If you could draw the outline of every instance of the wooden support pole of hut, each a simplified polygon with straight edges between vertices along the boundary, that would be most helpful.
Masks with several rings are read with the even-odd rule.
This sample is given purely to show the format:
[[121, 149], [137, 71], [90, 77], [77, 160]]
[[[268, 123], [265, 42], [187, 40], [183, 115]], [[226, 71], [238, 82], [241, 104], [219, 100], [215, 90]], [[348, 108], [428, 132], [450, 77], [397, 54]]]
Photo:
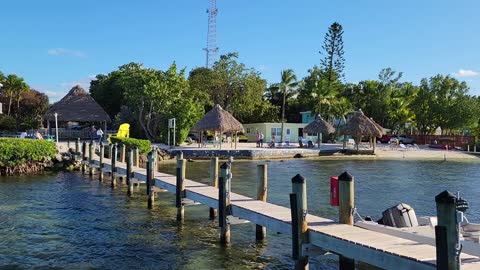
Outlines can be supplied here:
[[[211, 159], [210, 166], [210, 185], [216, 188], [218, 188], [218, 184], [219, 170], [218, 166], [219, 158], [217, 157], [215, 157]], [[215, 219], [217, 212], [215, 208], [211, 207], [210, 206], [209, 216], [210, 220], [211, 220]]]
[[157, 172], [158, 170], [158, 152], [156, 147], [155, 146], [152, 150], [153, 152], [154, 168], [154, 172]]
[[89, 174], [91, 176], [93, 176], [94, 172], [93, 161], [93, 147], [94, 147], [93, 143], [90, 143], [89, 145], [88, 158]]
[[302, 254], [302, 246], [309, 243], [308, 234], [308, 224], [306, 219], [307, 215], [307, 203], [306, 180], [302, 175], [298, 174], [292, 178], [292, 193], [290, 193], [290, 200], [292, 224], [292, 256], [295, 262], [294, 270], [302, 270], [309, 269], [309, 257]]
[[230, 213], [230, 186], [231, 188], [230, 181], [231, 181], [230, 176], [230, 165], [227, 163], [223, 163], [220, 168], [219, 186], [218, 215], [220, 231], [220, 241], [222, 244], [226, 244], [230, 243], [230, 225], [227, 221], [227, 217]]
[[81, 153], [82, 159], [81, 159], [82, 161], [82, 165], [81, 167], [83, 174], [86, 170], [86, 157], [87, 147], [87, 143], [85, 142], [83, 142], [82, 147], [82, 155]]
[[154, 194], [153, 189], [154, 183], [154, 172], [153, 165], [154, 167], [153, 155], [153, 151], [150, 151], [147, 156], [147, 166], [146, 170], [147, 178], [146, 182], [148, 199], [148, 208], [152, 210], [154, 203]]
[[[437, 270], [460, 270], [460, 258], [457, 254], [457, 247], [459, 247], [459, 228], [457, 222], [457, 213], [456, 209], [457, 201], [457, 197], [448, 191], [444, 191], [435, 197], [437, 212], [438, 225], [435, 228]], [[461, 253], [458, 250], [458, 255]]]
[[135, 146], [133, 150], [133, 166], [138, 167], [139, 167], [139, 150], [137, 146]]
[[126, 176], [126, 183], [128, 187], [127, 191], [127, 195], [130, 196], [132, 195], [133, 191], [132, 175], [133, 171], [133, 150], [129, 148], [126, 154], [126, 171], [127, 169]]
[[112, 150], [111, 155], [112, 153], [111, 160], [111, 187], [114, 188], [116, 184], [116, 175], [115, 177], [116, 169], [117, 151], [117, 145], [116, 143], [112, 146]]
[[[261, 165], [257, 165], [257, 200], [259, 200], [265, 202], [267, 201], [267, 197], [268, 177], [268, 168], [267, 164], [259, 164]], [[266, 235], [266, 227], [257, 224], [256, 227], [256, 239], [257, 241], [261, 241], [265, 239]]]
[[[354, 177], [347, 172], [345, 172], [338, 176], [339, 180], [339, 223], [349, 225], [353, 225], [354, 221], [353, 215], [354, 203]], [[355, 264], [354, 260], [340, 255], [339, 258], [339, 270], [355, 270]]]
[[177, 221], [183, 221], [184, 219], [184, 206], [182, 201], [185, 196], [185, 184], [186, 164], [186, 160], [182, 158], [181, 159], [179, 154], [177, 157], [176, 178], [176, 199], [177, 217]]
[[477, 150], [476, 152], [477, 148], [475, 143], [474, 146], [474, 151], [476, 154]]
[[100, 143], [99, 148], [100, 146], [99, 152], [100, 156], [99, 161], [99, 181], [103, 181], [104, 174], [103, 170], [104, 166], [104, 164], [105, 146], [103, 143]]

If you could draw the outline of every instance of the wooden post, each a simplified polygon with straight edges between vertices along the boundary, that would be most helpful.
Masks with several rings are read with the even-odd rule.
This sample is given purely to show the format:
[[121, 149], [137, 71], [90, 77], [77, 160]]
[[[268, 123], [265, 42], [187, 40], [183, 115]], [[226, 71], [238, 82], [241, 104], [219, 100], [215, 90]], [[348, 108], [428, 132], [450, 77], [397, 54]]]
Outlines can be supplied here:
[[126, 183], [128, 187], [127, 194], [129, 196], [131, 196], [133, 191], [133, 184], [131, 180], [132, 176], [133, 169], [133, 151], [134, 150], [130, 149], [127, 151], [126, 158], [127, 158], [126, 163], [126, 168], [127, 172], [126, 177]]
[[474, 152], [478, 152], [476, 150], [476, 143], [474, 146]]
[[219, 226], [221, 230], [220, 235], [220, 241], [222, 244], [226, 244], [230, 243], [230, 225], [227, 221], [227, 216], [230, 212], [230, 165], [227, 163], [223, 163], [220, 168], [219, 189], [219, 204], [218, 208]]
[[86, 165], [85, 163], [86, 159], [86, 155], [87, 147], [86, 142], [83, 142], [82, 147], [82, 166], [81, 166], [83, 174], [86, 170]]
[[448, 191], [444, 191], [435, 197], [437, 212], [438, 225], [435, 227], [436, 239], [437, 270], [460, 270], [460, 260], [455, 253], [457, 252], [456, 248], [459, 244], [459, 232], [457, 224], [457, 210], [456, 212], [457, 197]]
[[292, 256], [295, 261], [295, 270], [301, 270], [309, 269], [309, 257], [302, 254], [302, 248], [303, 244], [307, 244], [309, 242], [308, 237], [308, 224], [306, 219], [307, 215], [307, 203], [306, 180], [302, 175], [298, 174], [292, 178], [292, 192], [290, 195], [290, 199], [292, 223]]
[[70, 139], [68, 136], [67, 141], [67, 150], [71, 149], [70, 148]]
[[468, 143], [467, 148], [467, 152], [470, 152], [470, 145]]
[[113, 160], [112, 155], [113, 157], [113, 144], [111, 143], [109, 143], [109, 147], [108, 158], [111, 160]]
[[176, 179], [176, 199], [177, 217], [177, 221], [183, 221], [184, 219], [184, 207], [182, 203], [182, 200], [185, 196], [185, 182], [184, 184], [186, 169], [186, 160], [180, 158], [180, 153], [177, 157]]
[[154, 168], [154, 172], [157, 172], [158, 170], [158, 154], [157, 149], [155, 146], [152, 150], [153, 152]]
[[153, 155], [153, 151], [150, 151], [147, 156], [147, 184], [148, 204], [148, 208], [152, 210], [154, 203], [154, 193], [152, 190], [154, 178], [154, 172], [153, 165], [154, 167]]
[[138, 167], [139, 167], [139, 150], [137, 146], [135, 146], [133, 150], [133, 166]]
[[77, 138], [76, 142], [75, 143], [75, 153], [78, 154], [79, 154], [80, 148], [80, 138]]
[[126, 149], [126, 145], [124, 144], [121, 145], [120, 158], [120, 162], [124, 163], [125, 161]]
[[100, 146], [99, 152], [100, 156], [99, 161], [99, 181], [103, 181], [103, 176], [104, 178], [103, 171], [104, 166], [103, 166], [105, 150], [105, 145], [102, 143], [100, 143], [99, 148]]
[[94, 169], [92, 165], [93, 165], [93, 143], [90, 143], [89, 146], [88, 158], [89, 174], [91, 176], [93, 176], [93, 171]]
[[[218, 173], [219, 175], [218, 166], [219, 157], [215, 157], [211, 159], [210, 166], [210, 183], [212, 187], [218, 188]], [[210, 209], [209, 216], [210, 220], [214, 220], [217, 214], [217, 213], [216, 209], [211, 207]]]
[[[267, 197], [268, 177], [268, 168], [267, 164], [259, 164], [261, 165], [257, 165], [257, 200], [259, 200], [265, 202], [267, 201]], [[256, 225], [256, 239], [257, 241], [261, 241], [265, 239], [266, 235], [266, 228], [262, 226], [258, 225]]]
[[111, 165], [111, 187], [114, 188], [116, 184], [116, 180], [115, 176], [116, 170], [117, 150], [117, 144], [115, 143], [112, 148]]
[[[354, 177], [347, 172], [345, 172], [338, 176], [339, 180], [339, 223], [344, 224], [353, 225], [354, 221], [353, 214], [352, 210], [354, 209]], [[339, 258], [339, 270], [355, 270], [355, 264], [354, 260], [340, 255]]]

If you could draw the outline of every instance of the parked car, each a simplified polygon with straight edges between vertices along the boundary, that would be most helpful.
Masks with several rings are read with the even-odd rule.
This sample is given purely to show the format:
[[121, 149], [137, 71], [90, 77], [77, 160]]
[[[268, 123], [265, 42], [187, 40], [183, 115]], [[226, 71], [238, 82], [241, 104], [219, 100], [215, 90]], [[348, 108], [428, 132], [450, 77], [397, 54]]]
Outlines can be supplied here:
[[394, 143], [394, 139], [397, 138], [399, 143], [404, 144], [415, 144], [415, 140], [410, 137], [403, 135], [397, 136], [399, 135], [394, 135], [396, 136], [392, 136], [390, 140], [390, 143]]
[[241, 142], [248, 142], [248, 136], [241, 132], [242, 133], [238, 133], [237, 135], [238, 137], [238, 141]]
[[197, 142], [198, 142], [198, 138], [196, 134], [192, 133], [191, 133], [187, 135], [187, 141], [188, 139], [189, 138], [194, 141]]
[[377, 138], [377, 141], [380, 141], [382, 143], [389, 143], [391, 139], [394, 135], [390, 134], [384, 134], [386, 135], [381, 136], [383, 137]]

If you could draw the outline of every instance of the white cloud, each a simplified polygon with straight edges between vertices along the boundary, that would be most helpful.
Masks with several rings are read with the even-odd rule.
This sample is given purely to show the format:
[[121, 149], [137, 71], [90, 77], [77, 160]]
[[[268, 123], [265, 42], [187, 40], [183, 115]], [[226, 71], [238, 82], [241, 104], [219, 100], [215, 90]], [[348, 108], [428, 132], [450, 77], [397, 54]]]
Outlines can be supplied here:
[[459, 69], [458, 71], [453, 73], [454, 76], [461, 77], [471, 77], [480, 75], [480, 72], [472, 70], [466, 69]]
[[70, 49], [62, 48], [52, 48], [54, 49], [50, 49], [47, 51], [48, 55], [68, 55], [76, 57], [83, 58], [87, 56], [85, 52]]
[[264, 71], [267, 70], [267, 66], [262, 64], [258, 66], [257, 65], [256, 70], [260, 71]]

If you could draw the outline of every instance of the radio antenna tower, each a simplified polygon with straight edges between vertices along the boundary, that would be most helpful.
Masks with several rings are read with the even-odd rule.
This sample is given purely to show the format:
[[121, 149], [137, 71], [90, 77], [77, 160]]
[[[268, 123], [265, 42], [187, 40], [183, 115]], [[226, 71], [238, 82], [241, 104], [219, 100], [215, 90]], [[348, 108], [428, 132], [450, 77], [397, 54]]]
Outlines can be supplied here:
[[207, 42], [207, 46], [204, 50], [206, 51], [206, 66], [207, 68], [211, 68], [216, 59], [216, 55], [218, 51], [218, 48], [216, 44], [216, 19], [218, 11], [217, 7], [216, 6], [216, 0], [209, 0], [209, 8], [207, 9], [208, 17], [208, 23]]

